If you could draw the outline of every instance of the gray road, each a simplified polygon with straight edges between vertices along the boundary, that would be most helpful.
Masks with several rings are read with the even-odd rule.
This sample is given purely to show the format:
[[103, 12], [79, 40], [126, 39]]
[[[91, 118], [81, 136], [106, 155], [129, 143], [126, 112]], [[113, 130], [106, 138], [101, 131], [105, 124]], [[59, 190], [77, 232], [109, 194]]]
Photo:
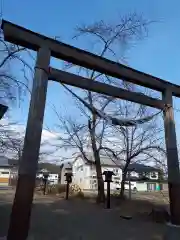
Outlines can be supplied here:
[[[62, 200], [55, 200], [49, 197], [35, 197], [32, 214], [31, 229], [29, 235], [29, 239], [33, 240], [58, 240], [62, 239], [67, 240], [101, 240], [99, 239], [107, 240], [111, 239], [134, 240], [162, 240], [162, 235], [164, 231], [164, 226], [159, 224], [155, 224], [148, 221], [143, 221], [134, 217], [132, 220], [125, 220], [120, 217], [121, 211], [118, 209], [108, 210], [97, 206], [96, 204], [80, 200], [72, 200], [68, 201]], [[11, 207], [12, 194], [6, 195], [5, 193], [1, 195], [0, 210], [0, 217], [1, 221], [0, 228], [0, 236], [5, 235], [7, 230], [9, 215]]]

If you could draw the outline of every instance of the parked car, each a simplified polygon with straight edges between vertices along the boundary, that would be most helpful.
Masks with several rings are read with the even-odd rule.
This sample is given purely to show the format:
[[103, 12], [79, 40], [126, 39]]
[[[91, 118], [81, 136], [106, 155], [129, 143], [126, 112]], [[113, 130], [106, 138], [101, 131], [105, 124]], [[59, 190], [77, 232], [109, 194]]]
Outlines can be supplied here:
[[[137, 189], [136, 182], [132, 182], [130, 184], [131, 186], [131, 190], [135, 192], [137, 192]], [[125, 182], [125, 190], [129, 190], [129, 182]]]

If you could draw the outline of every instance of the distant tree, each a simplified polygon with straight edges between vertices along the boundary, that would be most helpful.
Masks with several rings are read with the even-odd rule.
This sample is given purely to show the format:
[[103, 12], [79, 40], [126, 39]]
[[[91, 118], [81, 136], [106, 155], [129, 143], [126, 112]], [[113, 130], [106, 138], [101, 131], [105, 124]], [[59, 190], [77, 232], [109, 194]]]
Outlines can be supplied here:
[[23, 136], [22, 136], [14, 130], [15, 123], [9, 122], [7, 122], [3, 123], [3, 121], [0, 125], [0, 154], [9, 154], [17, 159], [20, 159], [22, 148], [23, 140]]
[[[27, 91], [29, 92], [28, 83], [29, 80], [26, 73], [27, 70], [33, 71], [31, 67], [27, 62], [23, 60], [22, 54], [26, 51], [26, 49], [13, 44], [8, 43], [4, 41], [3, 34], [2, 30], [0, 30], [0, 53], [1, 51], [0, 58], [0, 100], [2, 99], [10, 104], [12, 101], [17, 100], [21, 100], [21, 95]], [[14, 73], [13, 67], [16, 63], [16, 70], [19, 69], [22, 71], [23, 75], [23, 79], [19, 79], [19, 74]]]
[[[27, 61], [24, 61], [23, 57], [26, 52], [31, 58], [31, 54], [24, 48], [4, 41], [3, 34], [2, 30], [0, 30], [0, 87], [0, 103], [4, 103], [11, 109], [14, 103], [20, 103], [23, 99], [27, 92], [30, 93], [29, 86], [30, 80], [29, 82], [29, 78], [33, 73], [33, 68], [29, 65]], [[10, 128], [16, 123], [11, 123], [11, 119], [7, 124], [3, 124], [2, 119], [0, 123], [0, 152], [16, 151], [19, 159], [22, 150], [18, 148], [22, 145], [22, 140], [16, 138], [12, 129]]]

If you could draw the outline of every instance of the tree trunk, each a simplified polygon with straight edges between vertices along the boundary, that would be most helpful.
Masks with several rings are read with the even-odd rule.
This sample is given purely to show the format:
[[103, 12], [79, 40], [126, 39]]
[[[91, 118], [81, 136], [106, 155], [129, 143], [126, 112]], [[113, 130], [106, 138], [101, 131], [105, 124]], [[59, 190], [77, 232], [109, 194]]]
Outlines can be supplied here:
[[126, 174], [123, 173], [123, 175], [121, 183], [120, 196], [121, 200], [122, 199], [124, 198], [125, 184], [126, 178]]
[[96, 144], [94, 140], [96, 139], [92, 138], [92, 147], [95, 160], [96, 171], [97, 177], [98, 190], [97, 203], [101, 203], [105, 201], [104, 187], [104, 183], [102, 175], [101, 165], [99, 153], [97, 149]]
[[129, 164], [127, 161], [125, 167], [123, 170], [122, 179], [121, 183], [120, 198], [122, 198], [123, 199], [125, 195], [124, 196], [125, 187], [125, 183], [127, 176], [127, 171], [128, 173], [127, 169]]
[[94, 155], [95, 159], [96, 171], [97, 175], [98, 191], [97, 202], [100, 203], [105, 201], [104, 186], [104, 182], [102, 176], [101, 166], [99, 154], [97, 151], [96, 158]]
[[91, 128], [91, 124], [89, 121], [89, 128], [91, 139], [92, 148], [95, 161], [96, 170], [97, 178], [98, 190], [97, 203], [100, 203], [105, 202], [104, 185], [104, 183], [102, 175], [101, 164], [100, 159], [99, 152], [96, 145], [95, 132], [95, 127]]

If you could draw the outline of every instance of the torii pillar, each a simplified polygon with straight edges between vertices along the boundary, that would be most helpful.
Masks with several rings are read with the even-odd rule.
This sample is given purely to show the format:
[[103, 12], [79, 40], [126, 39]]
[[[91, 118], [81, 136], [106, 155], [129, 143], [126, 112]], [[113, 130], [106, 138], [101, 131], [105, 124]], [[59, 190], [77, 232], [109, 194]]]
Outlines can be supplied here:
[[10, 222], [7, 239], [10, 240], [23, 240], [27, 239], [28, 235], [29, 228], [30, 222], [31, 210], [36, 177], [36, 173], [38, 165], [38, 161], [41, 138], [46, 97], [48, 82], [48, 69], [50, 61], [51, 52], [44, 44], [37, 53], [37, 59], [35, 68], [35, 72], [32, 91], [29, 111], [26, 131], [25, 136], [22, 158], [20, 161], [19, 166], [18, 181], [15, 195], [11, 214], [10, 218]]
[[164, 111], [164, 120], [165, 132], [165, 136], [167, 155], [168, 177], [169, 196], [170, 206], [170, 213], [171, 217], [170, 222], [167, 227], [167, 232], [165, 236], [166, 240], [170, 240], [180, 239], [180, 172], [179, 167], [178, 152], [176, 136], [174, 117], [173, 108], [173, 97], [172, 93], [170, 89], [167, 89], [163, 94], [163, 101], [164, 99], [166, 105], [166, 109]]

